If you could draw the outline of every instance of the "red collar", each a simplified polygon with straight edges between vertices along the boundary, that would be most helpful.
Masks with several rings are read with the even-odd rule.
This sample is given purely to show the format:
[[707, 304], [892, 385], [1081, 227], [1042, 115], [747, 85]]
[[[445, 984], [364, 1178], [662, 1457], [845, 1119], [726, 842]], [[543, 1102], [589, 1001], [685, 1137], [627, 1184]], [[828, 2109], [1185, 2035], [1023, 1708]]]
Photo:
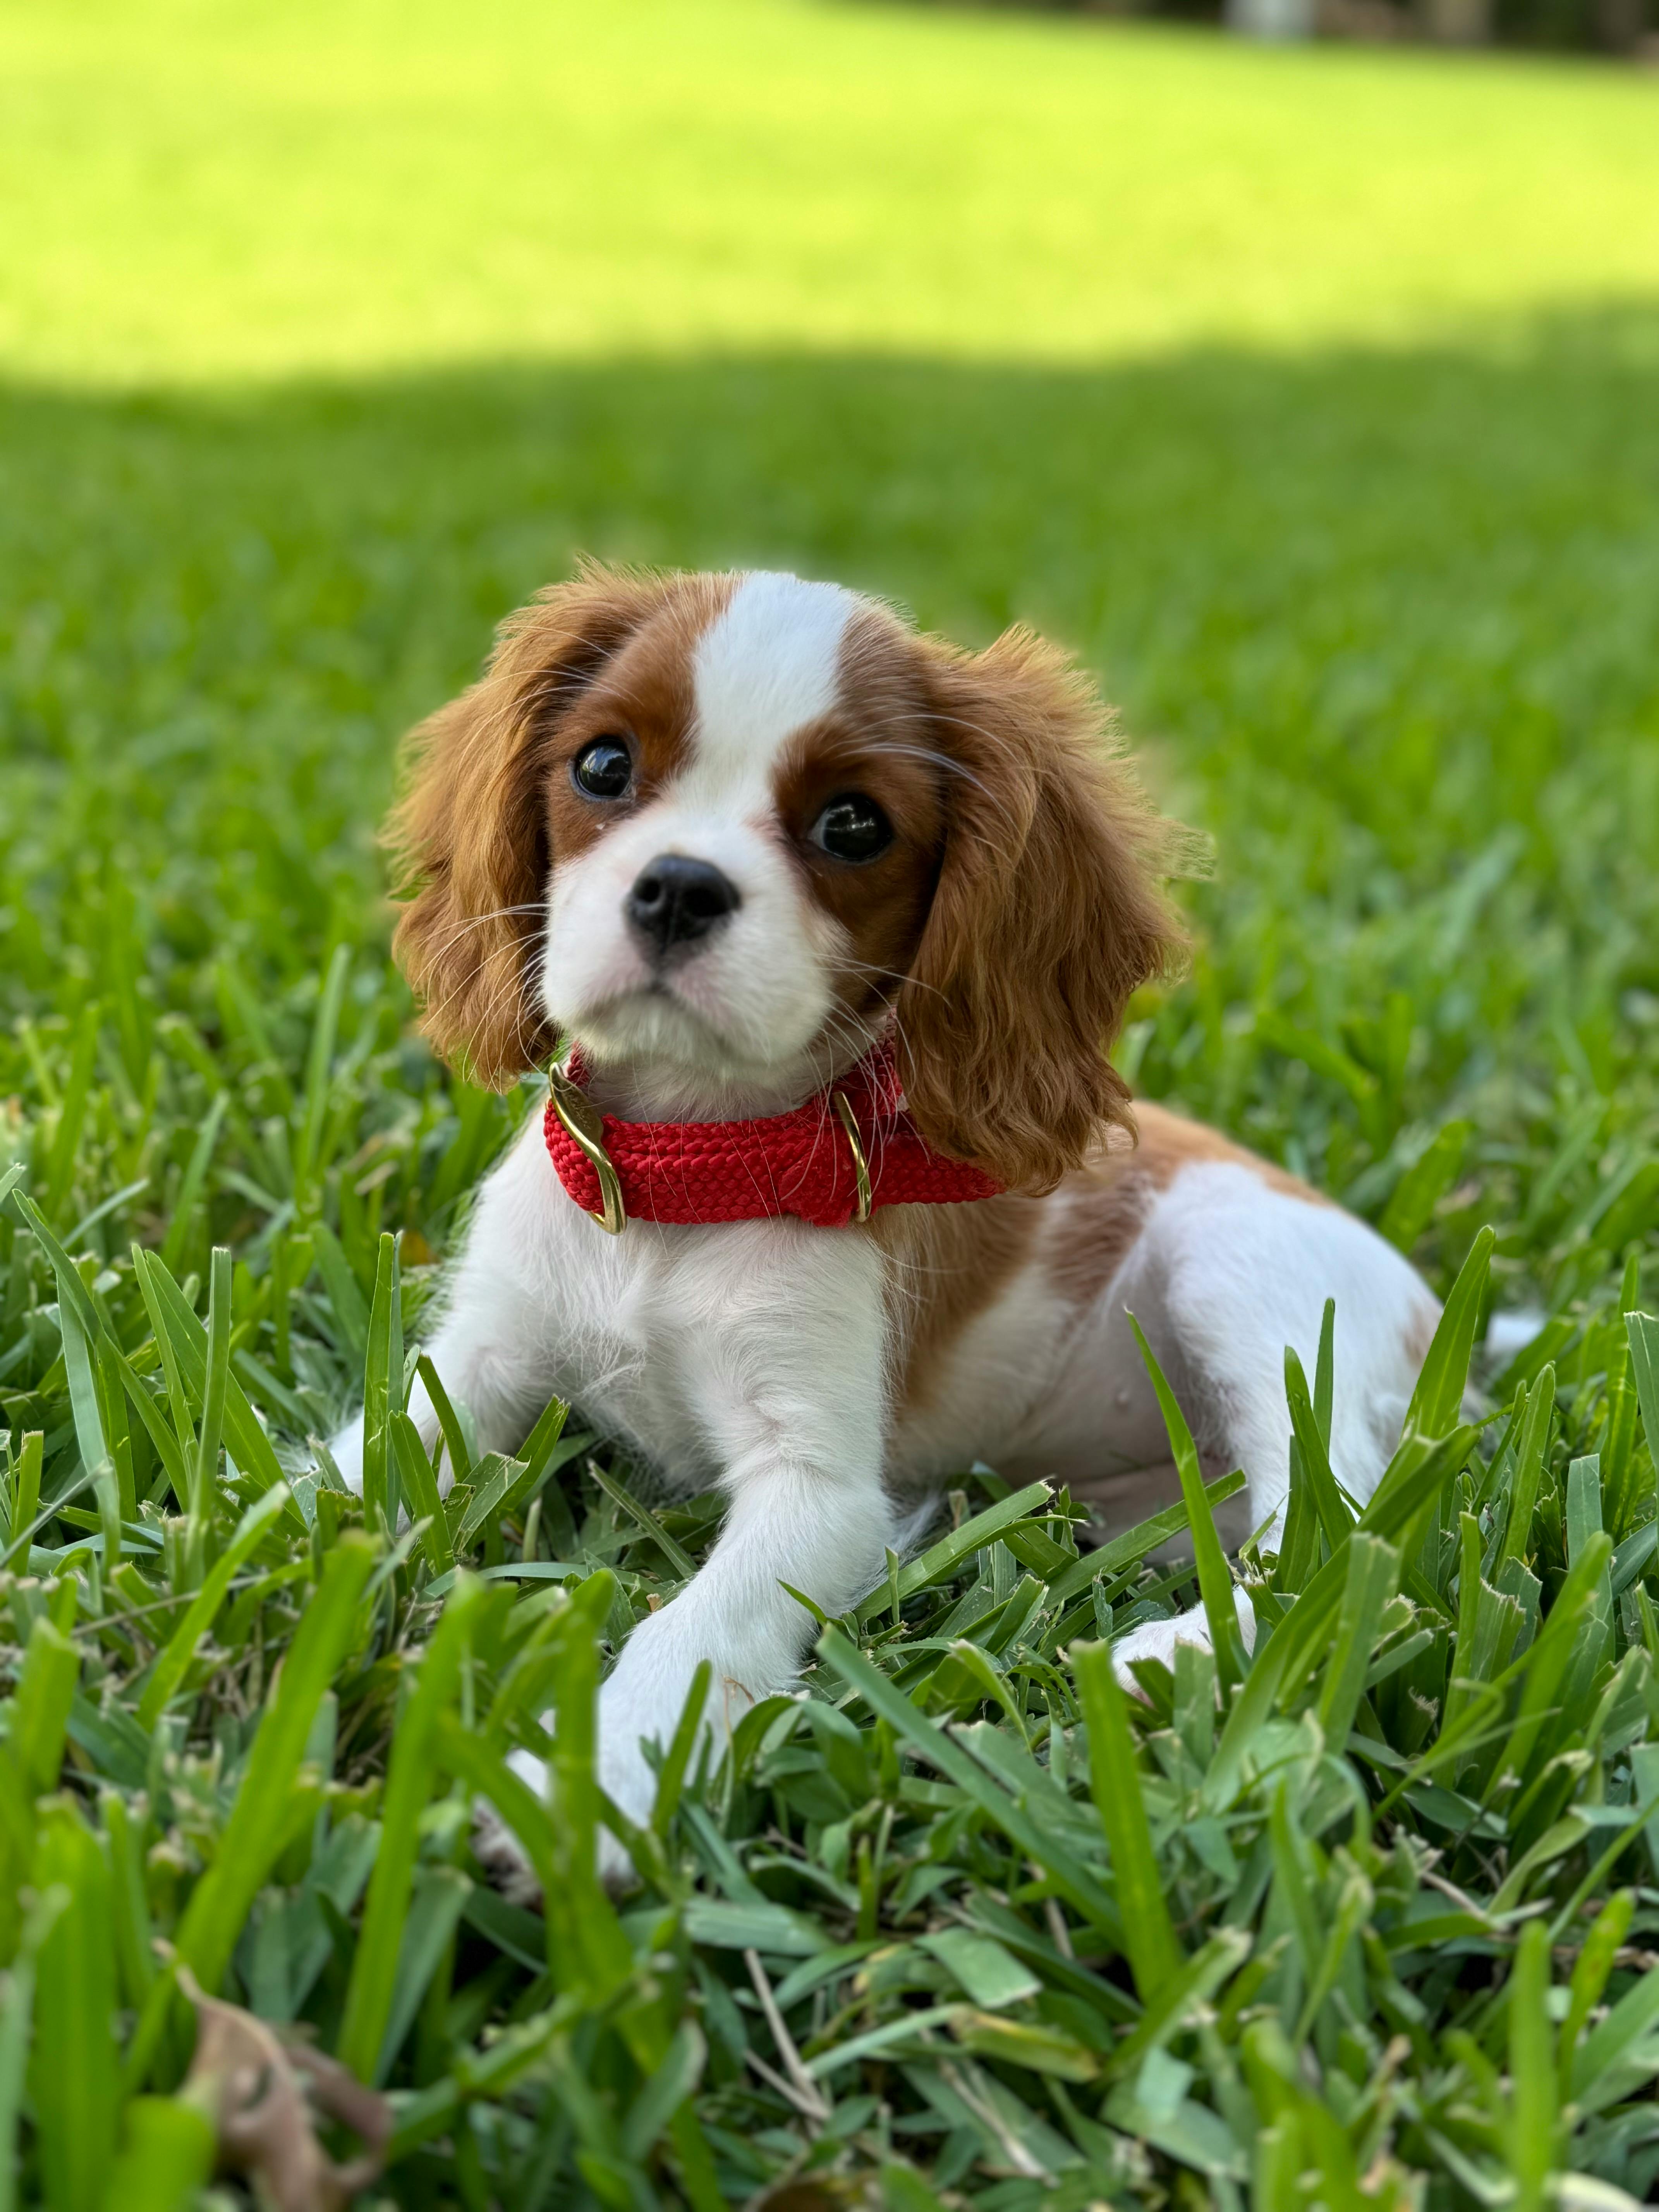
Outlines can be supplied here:
[[629, 1122], [599, 1113], [581, 1086], [586, 1071], [579, 1054], [572, 1052], [568, 1073], [555, 1073], [544, 1123], [548, 1152], [568, 1197], [615, 1233], [630, 1218], [682, 1224], [714, 1224], [793, 1215], [819, 1226], [841, 1226], [883, 1206], [963, 1202], [997, 1194], [1002, 1186], [971, 1165], [944, 1158], [926, 1144], [908, 1115], [890, 1051], [880, 1046], [844, 1077], [793, 1110], [767, 1118], [715, 1122]]

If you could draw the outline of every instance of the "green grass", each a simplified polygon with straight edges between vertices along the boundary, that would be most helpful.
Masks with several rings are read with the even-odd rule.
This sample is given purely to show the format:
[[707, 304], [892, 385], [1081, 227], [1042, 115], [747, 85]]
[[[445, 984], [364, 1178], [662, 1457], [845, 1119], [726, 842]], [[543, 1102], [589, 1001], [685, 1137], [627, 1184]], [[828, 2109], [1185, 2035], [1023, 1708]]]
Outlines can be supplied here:
[[[1650, 222], [1656, 86], [1605, 70], [1329, 52], [1278, 55], [1115, 26], [870, 7], [228, 12], [148, 4], [0, 14], [0, 1486], [9, 1695], [0, 1705], [0, 2195], [70, 2207], [191, 2203], [207, 2149], [171, 1967], [342, 2054], [392, 2099], [395, 2202], [528, 2207], [738, 2203], [790, 2173], [892, 2204], [1542, 2205], [1570, 2169], [1650, 2196], [1659, 2181], [1656, 1634], [1654, 1333], [1624, 1316], [1659, 1301], [1659, 250]], [[1215, 840], [1191, 980], [1137, 1006], [1121, 1054], [1143, 1090], [1217, 1119], [1380, 1222], [1445, 1291], [1470, 1267], [1391, 1489], [1358, 1530], [1322, 1469], [1323, 1378], [1297, 1396], [1300, 1504], [1258, 1603], [1307, 1592], [1222, 1699], [1193, 1661], [1127, 1713], [1080, 1646], [1195, 1592], [1140, 1562], [1158, 1531], [1079, 1562], [1064, 1506], [963, 1474], [957, 1533], [825, 1639], [805, 1705], [763, 1712], [722, 1770], [665, 1780], [647, 1888], [613, 1912], [580, 1872], [593, 1809], [580, 1746], [599, 1647], [676, 1584], [716, 1524], [712, 1498], [635, 1520], [635, 1469], [553, 1421], [390, 1552], [308, 1450], [370, 1380], [395, 1406], [427, 1291], [480, 1171], [530, 1101], [466, 1093], [430, 1062], [392, 970], [374, 842], [397, 732], [471, 675], [499, 616], [584, 548], [624, 558], [787, 563], [888, 592], [970, 641], [1018, 615], [1066, 637], [1103, 677], [1168, 805]], [[1477, 1302], [1552, 1313], [1479, 1437], [1454, 1427]], [[547, 1925], [501, 1904], [470, 1858], [470, 1794], [494, 1796], [550, 1878]], [[501, 1761], [555, 1704], [567, 1763], [550, 1815], [513, 1796]], [[390, 1462], [404, 1497], [426, 1489], [405, 1431]]]
[[1298, 347], [1357, 336], [1401, 340], [1531, 309], [1646, 299], [1659, 277], [1659, 139], [1652, 78], [1603, 66], [1362, 51], [1264, 52], [1175, 32], [859, 0], [626, 0], [621, 4], [287, 0], [72, 0], [48, 11], [11, 0], [0, 9], [0, 202], [7, 210], [0, 345], [27, 373], [105, 385], [543, 357], [787, 347], [1073, 362], [1237, 336]]

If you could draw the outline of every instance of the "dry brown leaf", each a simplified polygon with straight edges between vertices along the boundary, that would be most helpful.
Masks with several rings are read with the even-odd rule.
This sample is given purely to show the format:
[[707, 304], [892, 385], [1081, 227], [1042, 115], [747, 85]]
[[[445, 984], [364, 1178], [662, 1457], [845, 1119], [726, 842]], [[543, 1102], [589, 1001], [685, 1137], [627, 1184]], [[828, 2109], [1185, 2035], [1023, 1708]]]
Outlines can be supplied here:
[[[339, 2212], [380, 2175], [392, 2125], [390, 2106], [337, 2062], [301, 2045], [282, 2044], [266, 2024], [240, 2007], [203, 1995], [186, 1969], [179, 1968], [179, 1985], [198, 2012], [198, 2040], [186, 2084], [216, 2118], [220, 2168], [245, 2175], [275, 2212]], [[312, 2106], [354, 2131], [364, 2147], [358, 2156], [343, 2166], [334, 2162], [317, 2137]]]

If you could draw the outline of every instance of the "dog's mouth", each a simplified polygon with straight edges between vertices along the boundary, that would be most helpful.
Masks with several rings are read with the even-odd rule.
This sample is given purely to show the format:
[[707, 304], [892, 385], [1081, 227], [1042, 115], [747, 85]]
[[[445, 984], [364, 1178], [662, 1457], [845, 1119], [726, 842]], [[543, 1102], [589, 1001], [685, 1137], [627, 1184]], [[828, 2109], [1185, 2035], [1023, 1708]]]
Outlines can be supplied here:
[[667, 975], [658, 975], [610, 995], [572, 1016], [565, 1027], [599, 1058], [606, 1062], [666, 1064], [697, 1074], [731, 1079], [769, 1071], [769, 1055], [757, 1054], [716, 1015], [688, 1002]]
[[854, 1025], [830, 1020], [781, 1048], [775, 1036], [754, 1036], [744, 1024], [727, 1022], [684, 1001], [668, 978], [654, 977], [596, 1004], [561, 1024], [597, 1068], [624, 1078], [623, 1091], [653, 1102], [647, 1118], [715, 1119], [779, 1112], [799, 1103], [861, 1056], [873, 1041]]

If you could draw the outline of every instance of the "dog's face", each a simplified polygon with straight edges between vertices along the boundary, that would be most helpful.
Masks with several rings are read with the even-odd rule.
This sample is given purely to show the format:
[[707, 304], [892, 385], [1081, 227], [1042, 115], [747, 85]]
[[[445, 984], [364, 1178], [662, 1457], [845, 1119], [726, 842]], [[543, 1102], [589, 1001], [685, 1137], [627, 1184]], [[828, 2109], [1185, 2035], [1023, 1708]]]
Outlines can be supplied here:
[[550, 896], [538, 987], [545, 1014], [599, 1060], [642, 1060], [742, 1079], [828, 1074], [862, 1054], [915, 956], [933, 884], [944, 823], [939, 756], [930, 759], [928, 702], [914, 650], [886, 615], [834, 586], [757, 574], [670, 597], [603, 665], [550, 732], [546, 776]]
[[912, 1112], [934, 1143], [1016, 1185], [1051, 1183], [1127, 1106], [1103, 1053], [1133, 988], [1164, 964], [1175, 940], [1149, 875], [1150, 817], [1101, 743], [1099, 706], [1048, 648], [1017, 632], [976, 658], [916, 636], [880, 606], [835, 586], [770, 574], [641, 579], [595, 570], [545, 595], [508, 624], [485, 679], [416, 734], [416, 775], [393, 830], [416, 893], [399, 928], [398, 950], [426, 1001], [428, 1033], [481, 1080], [507, 1081], [572, 1036], [595, 1060], [805, 1095], [894, 1026]]

